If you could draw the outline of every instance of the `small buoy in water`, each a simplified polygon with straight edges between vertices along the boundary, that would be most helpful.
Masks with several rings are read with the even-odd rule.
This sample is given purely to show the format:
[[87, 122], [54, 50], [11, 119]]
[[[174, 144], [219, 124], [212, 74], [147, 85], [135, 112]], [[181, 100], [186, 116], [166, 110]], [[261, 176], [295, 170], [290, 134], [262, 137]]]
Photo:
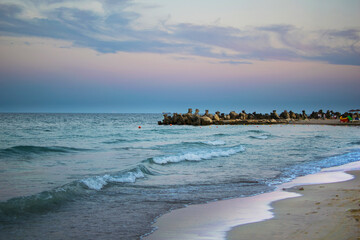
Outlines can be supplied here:
[[200, 128], [202, 128], [201, 125]]
[[172, 124], [169, 125], [172, 126]]
[[141, 129], [141, 126], [138, 126], [139, 129]]
[[218, 126], [215, 127], [218, 128]]

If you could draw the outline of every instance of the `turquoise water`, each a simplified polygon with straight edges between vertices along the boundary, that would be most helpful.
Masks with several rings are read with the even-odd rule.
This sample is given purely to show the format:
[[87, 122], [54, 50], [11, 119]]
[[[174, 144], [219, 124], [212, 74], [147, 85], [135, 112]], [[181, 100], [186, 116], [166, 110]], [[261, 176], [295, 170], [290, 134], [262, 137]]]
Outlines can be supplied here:
[[161, 114], [0, 114], [0, 239], [69, 239], [74, 238], [97, 239], [136, 239], [152, 230], [151, 225], [155, 218], [171, 209], [179, 208], [191, 204], [229, 198], [248, 196], [273, 190], [276, 185], [289, 181], [296, 177], [316, 172], [323, 168], [360, 160], [360, 127], [288, 125], [232, 126], [195, 127], [191, 126], [158, 126], [156, 122], [162, 119]]

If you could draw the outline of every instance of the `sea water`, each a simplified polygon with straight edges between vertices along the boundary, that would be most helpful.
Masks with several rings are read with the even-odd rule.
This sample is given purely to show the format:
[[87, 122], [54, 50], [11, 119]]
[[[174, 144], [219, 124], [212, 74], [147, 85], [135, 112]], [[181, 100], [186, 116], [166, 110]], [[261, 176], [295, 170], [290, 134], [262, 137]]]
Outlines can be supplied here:
[[172, 209], [181, 208], [188, 205], [224, 199], [249, 196], [271, 191], [278, 185], [304, 175], [317, 172], [326, 167], [336, 166], [360, 160], [360, 127], [301, 125], [201, 126], [158, 126], [156, 122], [162, 119], [161, 114], [0, 114], [0, 239], [137, 239], [153, 230], [150, 225], [156, 218]]

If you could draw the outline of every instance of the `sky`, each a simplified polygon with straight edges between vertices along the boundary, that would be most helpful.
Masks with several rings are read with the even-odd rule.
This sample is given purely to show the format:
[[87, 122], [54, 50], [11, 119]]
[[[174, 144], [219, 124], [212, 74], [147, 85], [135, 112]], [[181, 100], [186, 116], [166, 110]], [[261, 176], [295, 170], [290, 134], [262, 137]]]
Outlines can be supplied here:
[[297, 112], [327, 109], [344, 112], [352, 108], [360, 108], [360, 0], [221, 0], [197, 0], [193, 1], [167, 0], [83, 0], [76, 1], [54, 0], [0, 0], [0, 112], [78, 112], [139, 113], [187, 112], [187, 108], [226, 112], [233, 111], [262, 112], [292, 110]]

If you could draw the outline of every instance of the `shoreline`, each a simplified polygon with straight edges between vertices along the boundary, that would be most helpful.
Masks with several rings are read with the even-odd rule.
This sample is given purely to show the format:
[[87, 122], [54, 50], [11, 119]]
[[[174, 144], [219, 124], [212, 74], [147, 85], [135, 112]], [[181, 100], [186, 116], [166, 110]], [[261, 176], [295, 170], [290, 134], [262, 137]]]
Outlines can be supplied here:
[[288, 191], [300, 194], [302, 195], [296, 198], [280, 200], [272, 203], [274, 218], [265, 221], [234, 227], [227, 235], [227, 240], [258, 239], [272, 239], [276, 240], [289, 239], [299, 240], [304, 239], [325, 239], [329, 240], [348, 239], [359, 239], [360, 235], [360, 170], [346, 172], [354, 176], [352, 180], [341, 182], [321, 184], [309, 185], [302, 187], [294, 187], [286, 190]]
[[[211, 202], [205, 204], [191, 205], [184, 208], [175, 210], [159, 217], [153, 225], [157, 229], [150, 234], [142, 238], [147, 240], [178, 239], [187, 239], [191, 240], [204, 239], [212, 240], [227, 239], [231, 240], [250, 239], [268, 239], [270, 230], [262, 232], [262, 228], [256, 227], [257, 224], [264, 224], [270, 221], [277, 222], [277, 210], [278, 203], [294, 200], [303, 199], [301, 195], [314, 186], [317, 191], [326, 189], [332, 184], [339, 184], [343, 187], [339, 189], [345, 189], [349, 182], [355, 181], [360, 191], [360, 161], [339, 166], [325, 169], [318, 173], [296, 178], [290, 182], [279, 185], [275, 191], [260, 194], [254, 196]], [[265, 237], [253, 236], [249, 230], [246, 238], [240, 238], [250, 227], [255, 234], [262, 233]], [[358, 199], [357, 208], [353, 207], [355, 213], [360, 214], [356, 209], [359, 209], [360, 199]], [[316, 239], [306, 234], [305, 239]], [[352, 171], [353, 176], [345, 172]], [[286, 239], [293, 239], [289, 235]], [[287, 227], [281, 227], [283, 231]], [[306, 190], [302, 191], [300, 186]], [[310, 217], [315, 214], [308, 214]], [[323, 187], [315, 187], [319, 185]], [[297, 208], [295, 205], [291, 207]], [[315, 211], [307, 211], [306, 213]], [[299, 218], [300, 222], [303, 218]]]

